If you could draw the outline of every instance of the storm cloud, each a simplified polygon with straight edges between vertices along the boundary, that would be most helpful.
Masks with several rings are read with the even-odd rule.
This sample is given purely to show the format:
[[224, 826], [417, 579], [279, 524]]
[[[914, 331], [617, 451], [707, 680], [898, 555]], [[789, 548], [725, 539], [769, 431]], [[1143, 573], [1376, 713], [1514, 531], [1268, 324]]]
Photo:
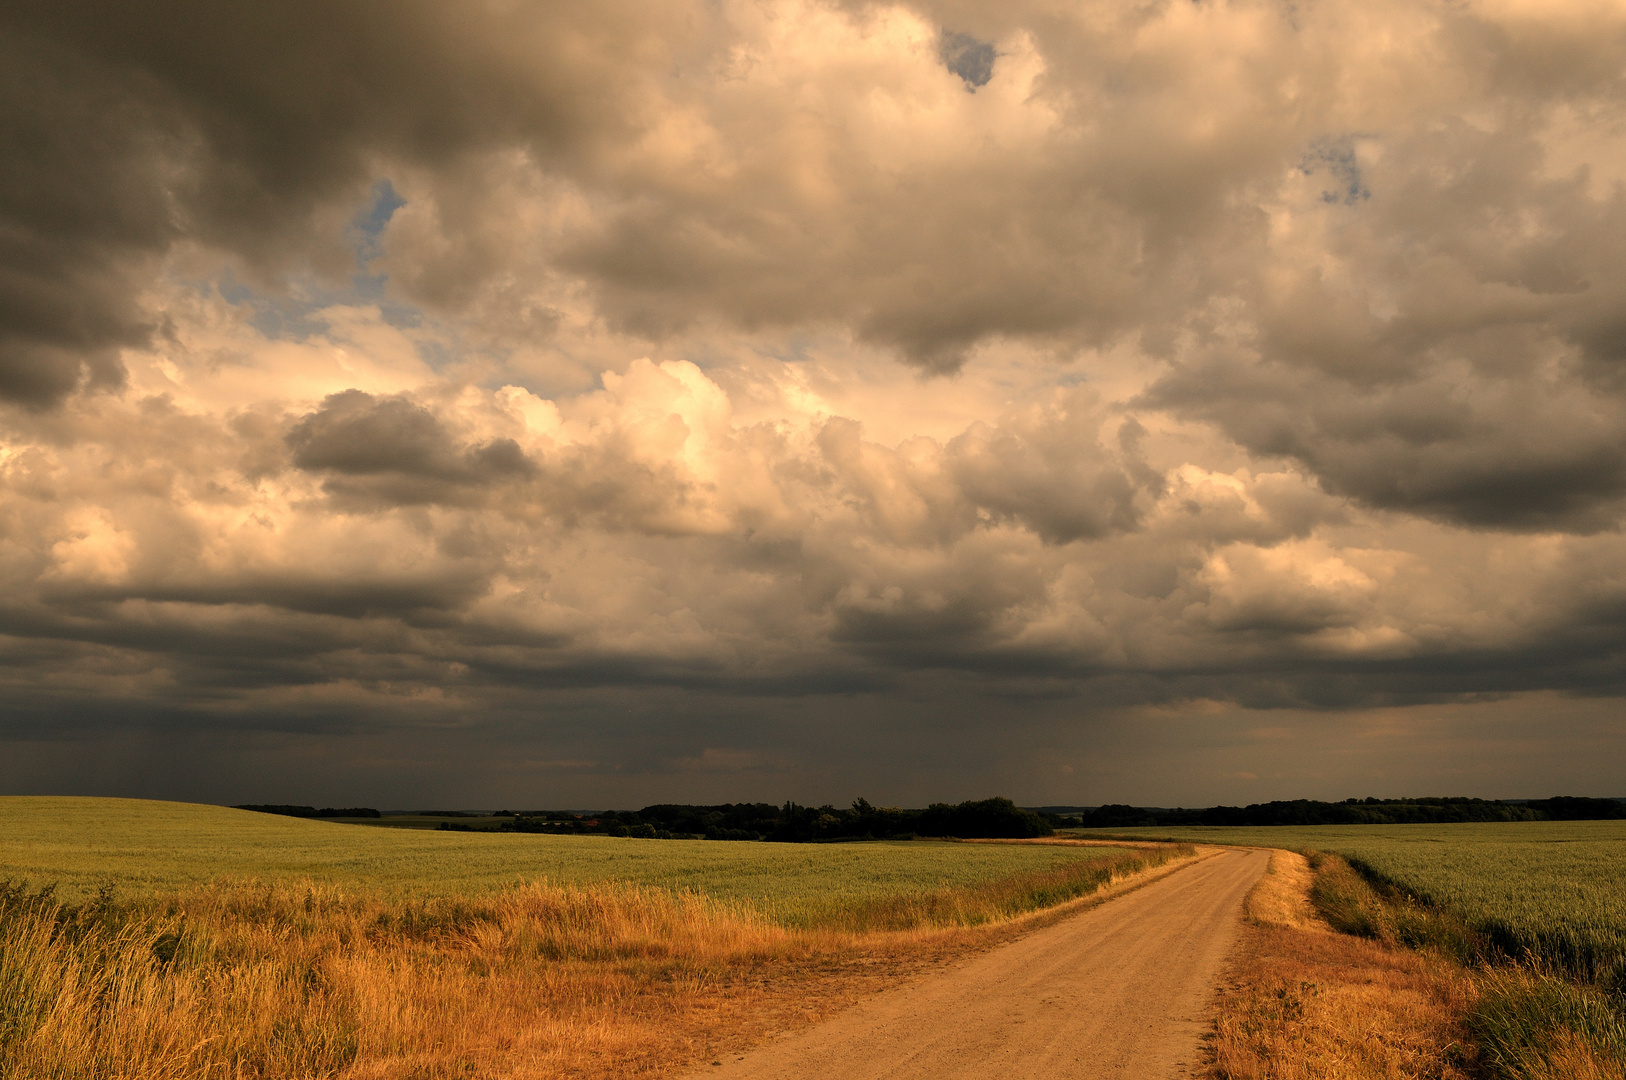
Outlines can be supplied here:
[[[143, 740], [292, 779], [324, 745], [382, 792], [477, 792], [483, 761], [535, 761], [502, 781], [515, 798], [539, 783], [590, 806], [598, 797], [852, 797], [843, 778], [891, 762], [898, 797], [961, 798], [1002, 783], [1028, 803], [1403, 793], [1382, 752], [1306, 752], [1357, 736], [1441, 762], [1497, 758], [1470, 794], [1546, 794], [1499, 740], [1522, 723], [1557, 747], [1615, 745], [1626, 636], [1626, 234], [1625, 17], [1605, 4], [1224, 2], [1086, 5], [917, 3], [263, 4], [238, 11], [172, 0], [133, 7], [71, 2], [9, 4], [0, 30], [0, 666], [18, 786], [69, 764], [85, 741]], [[1150, 762], [1167, 723], [1193, 747], [1166, 783], [1080, 755], [1093, 737], [1113, 761]], [[225, 801], [343, 801], [270, 782]], [[202, 794], [129, 774], [118, 790]]]

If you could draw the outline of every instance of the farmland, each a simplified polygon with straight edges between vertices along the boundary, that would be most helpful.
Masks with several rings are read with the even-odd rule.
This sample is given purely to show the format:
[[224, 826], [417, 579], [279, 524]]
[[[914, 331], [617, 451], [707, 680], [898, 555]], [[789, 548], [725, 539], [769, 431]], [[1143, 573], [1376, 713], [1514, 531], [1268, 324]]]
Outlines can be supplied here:
[[1626, 973], [1626, 857], [1626, 821], [1577, 821], [1411, 825], [1241, 828], [1198, 828], [1125, 830], [1124, 835], [1171, 837], [1206, 842], [1322, 850], [1340, 854], [1378, 879], [1394, 884], [1417, 898], [1456, 911], [1504, 953], [1516, 957], [1528, 952], [1583, 977], [1618, 983]]
[[1089, 894], [1113, 878], [1182, 854], [1181, 850], [935, 842], [798, 845], [383, 830], [183, 804], [109, 800], [0, 798], [0, 877], [61, 884], [60, 898], [10, 885], [0, 894], [0, 1076], [75, 1075], [121, 1078], [480, 1076], [612, 1077], [710, 1060], [715, 1049], [807, 1022], [882, 981], [1007, 932], [1011, 917]]
[[742, 903], [791, 926], [822, 922], [843, 906], [850, 909], [904, 895], [970, 888], [1019, 875], [1048, 874], [1080, 861], [1126, 854], [1118, 849], [925, 842], [798, 845], [390, 830], [281, 817], [205, 805], [109, 799], [0, 797], [0, 879], [24, 879], [36, 884], [56, 883], [60, 897], [77, 902], [109, 880], [124, 897], [165, 893], [218, 880], [302, 880], [393, 897], [475, 896], [538, 880], [559, 886], [607, 883], [695, 892], [722, 902]]

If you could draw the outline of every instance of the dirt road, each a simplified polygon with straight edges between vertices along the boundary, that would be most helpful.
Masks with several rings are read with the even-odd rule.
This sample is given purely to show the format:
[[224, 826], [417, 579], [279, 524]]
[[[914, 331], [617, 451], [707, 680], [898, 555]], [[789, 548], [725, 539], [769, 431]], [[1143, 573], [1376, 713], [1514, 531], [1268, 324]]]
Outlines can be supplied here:
[[1267, 866], [1268, 853], [1226, 851], [977, 957], [953, 969], [878, 995], [819, 1025], [690, 1076], [735, 1080], [1097, 1080], [1157, 1080], [1194, 1074], [1211, 993], [1240, 924], [1242, 899]]

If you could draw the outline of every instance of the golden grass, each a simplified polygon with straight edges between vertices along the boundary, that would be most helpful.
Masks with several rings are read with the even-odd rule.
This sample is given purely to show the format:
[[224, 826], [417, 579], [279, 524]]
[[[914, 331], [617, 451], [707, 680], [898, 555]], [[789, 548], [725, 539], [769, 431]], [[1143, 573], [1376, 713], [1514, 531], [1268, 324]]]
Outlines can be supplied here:
[[1071, 867], [962, 889], [888, 898], [837, 911], [824, 927], [787, 927], [746, 906], [689, 894], [619, 885], [561, 886], [534, 884], [476, 898], [401, 900], [310, 883], [205, 886], [128, 908], [101, 899], [70, 913], [48, 900], [11, 891], [0, 906], [0, 1075], [12, 1080], [268, 1080], [278, 1078], [604, 1078], [667, 1072], [713, 1059], [779, 1030], [805, 1024], [916, 967], [988, 943], [1048, 906], [1084, 897], [1113, 880], [1190, 852], [1186, 850], [1082, 860]]
[[1325, 933], [1331, 930], [1313, 909], [1309, 897], [1314, 875], [1307, 858], [1296, 852], [1272, 849], [1267, 870], [1244, 900], [1244, 916], [1255, 925]]
[[[707, 1013], [727, 1015], [726, 999], [753, 973], [777, 967], [796, 970], [843, 953], [837, 936], [797, 932], [696, 897], [629, 888], [531, 886], [474, 902], [394, 903], [297, 886], [199, 889], [176, 899], [171, 910], [105, 920], [95, 912], [60, 923], [43, 907], [8, 919], [2, 979], [29, 992], [6, 1005], [5, 1077], [396, 1077], [622, 1075], [642, 1070], [668, 1031], [688, 1031]], [[164, 944], [176, 947], [166, 964]]]
[[1462, 1019], [1475, 997], [1473, 980], [1448, 961], [1388, 945], [1324, 932], [1271, 927], [1251, 928], [1245, 954], [1233, 967], [1221, 996], [1212, 1049], [1212, 1075], [1227, 1080], [1391, 1080], [1398, 1078], [1461, 1080], [1471, 1075], [1472, 1048]]

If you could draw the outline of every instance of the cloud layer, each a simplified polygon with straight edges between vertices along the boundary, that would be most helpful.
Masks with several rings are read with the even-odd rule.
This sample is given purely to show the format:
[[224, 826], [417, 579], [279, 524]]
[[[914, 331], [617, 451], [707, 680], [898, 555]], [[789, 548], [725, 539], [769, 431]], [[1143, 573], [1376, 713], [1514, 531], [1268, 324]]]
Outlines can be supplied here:
[[[1029, 750], [1166, 708], [1188, 718], [1287, 714], [1613, 699], [1622, 693], [1626, 471], [1626, 128], [1620, 120], [1626, 17], [1606, 3], [1006, 5], [784, 3], [442, 6], [284, 3], [230, 13], [203, 5], [16, 4], [0, 17], [0, 143], [0, 677], [17, 706], [4, 737], [66, 745], [120, 731], [313, 732], [411, 748], [451, 725], [489, 748], [539, 740], [560, 774], [743, 775], [825, 786], [860, 759], [794, 732], [809, 716], [848, 712], [893, 747], [1020, 729]], [[975, 785], [1001, 781], [1000, 751], [981, 748], [929, 769], [894, 747], [895, 767]], [[1128, 798], [1096, 769], [1086, 791], [1029, 777], [1029, 802]], [[1455, 721], [1450, 756], [1474, 753], [1471, 722]], [[1221, 792], [1196, 756], [1184, 784]]]

